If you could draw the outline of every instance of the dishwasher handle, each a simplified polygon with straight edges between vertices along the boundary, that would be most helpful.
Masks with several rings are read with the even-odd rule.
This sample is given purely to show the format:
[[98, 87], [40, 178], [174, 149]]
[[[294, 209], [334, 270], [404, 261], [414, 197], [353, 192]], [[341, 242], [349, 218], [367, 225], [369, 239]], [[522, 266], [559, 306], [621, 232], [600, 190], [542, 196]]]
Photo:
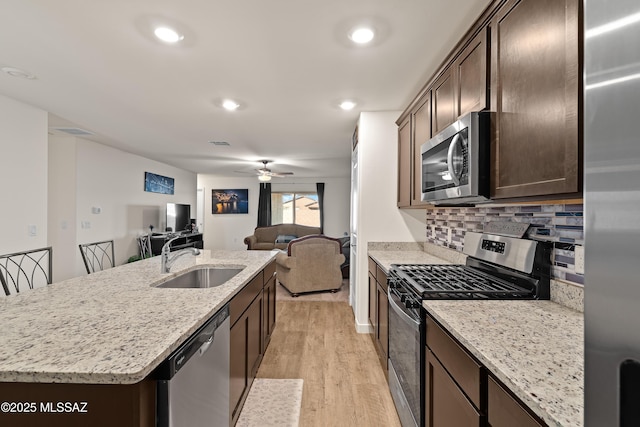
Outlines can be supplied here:
[[214, 335], [212, 334], [209, 339], [208, 339], [202, 344], [198, 350], [199, 357], [200, 356], [201, 356], [207, 352], [212, 344], [214, 339]]

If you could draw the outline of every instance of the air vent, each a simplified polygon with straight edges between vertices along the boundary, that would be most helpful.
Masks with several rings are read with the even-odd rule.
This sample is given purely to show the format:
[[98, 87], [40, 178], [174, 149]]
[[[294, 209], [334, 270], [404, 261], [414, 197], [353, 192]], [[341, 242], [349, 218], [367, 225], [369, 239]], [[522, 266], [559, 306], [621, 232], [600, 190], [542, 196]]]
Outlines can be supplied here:
[[57, 127], [55, 128], [51, 128], [51, 129], [69, 134], [78, 136], [79, 135], [94, 135], [93, 133], [85, 130], [84, 129], [76, 128]]
[[212, 144], [218, 146], [230, 146], [230, 144], [228, 142], [224, 141], [208, 141]]

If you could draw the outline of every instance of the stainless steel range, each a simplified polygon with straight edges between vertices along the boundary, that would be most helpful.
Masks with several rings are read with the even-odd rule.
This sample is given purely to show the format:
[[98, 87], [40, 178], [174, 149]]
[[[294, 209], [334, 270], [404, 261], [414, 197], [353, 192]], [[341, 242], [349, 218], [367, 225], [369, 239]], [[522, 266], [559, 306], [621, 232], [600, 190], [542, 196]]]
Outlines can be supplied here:
[[424, 357], [425, 317], [421, 301], [428, 299], [550, 299], [550, 265], [551, 243], [522, 239], [529, 225], [496, 222], [487, 224], [485, 230], [493, 234], [469, 232], [465, 235], [464, 252], [468, 257], [465, 265], [442, 265], [392, 264], [389, 277], [389, 381], [391, 392], [403, 426], [425, 426], [424, 395]]

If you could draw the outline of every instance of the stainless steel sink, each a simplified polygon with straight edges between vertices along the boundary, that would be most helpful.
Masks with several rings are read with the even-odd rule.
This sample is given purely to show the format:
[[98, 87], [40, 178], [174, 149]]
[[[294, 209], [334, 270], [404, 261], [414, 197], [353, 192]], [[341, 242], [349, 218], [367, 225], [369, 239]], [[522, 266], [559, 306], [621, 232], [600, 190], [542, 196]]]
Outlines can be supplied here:
[[233, 277], [243, 270], [243, 267], [203, 267], [179, 275], [155, 286], [159, 288], [209, 288], [219, 286], [224, 284]]

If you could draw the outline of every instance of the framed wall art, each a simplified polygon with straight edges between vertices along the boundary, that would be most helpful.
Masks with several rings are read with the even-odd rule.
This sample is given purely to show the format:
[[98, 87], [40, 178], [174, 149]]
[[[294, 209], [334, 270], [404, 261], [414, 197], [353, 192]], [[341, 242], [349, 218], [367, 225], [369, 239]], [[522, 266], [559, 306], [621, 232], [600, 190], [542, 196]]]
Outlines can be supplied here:
[[149, 172], [145, 172], [144, 191], [165, 194], [174, 195], [174, 178], [167, 177]]
[[212, 190], [212, 214], [248, 214], [248, 189], [229, 189], [215, 190]]

